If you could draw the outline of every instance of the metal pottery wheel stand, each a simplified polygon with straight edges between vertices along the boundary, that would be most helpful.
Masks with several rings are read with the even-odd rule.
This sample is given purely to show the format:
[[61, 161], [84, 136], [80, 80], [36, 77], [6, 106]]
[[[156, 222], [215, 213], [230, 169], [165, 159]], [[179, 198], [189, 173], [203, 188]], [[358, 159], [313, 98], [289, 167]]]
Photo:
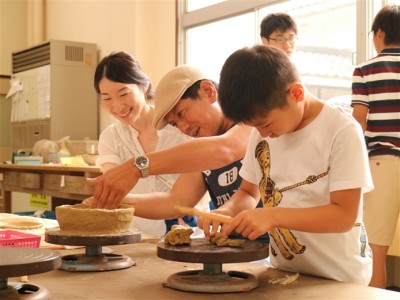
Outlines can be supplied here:
[[130, 257], [123, 255], [102, 253], [102, 246], [107, 245], [117, 245], [135, 243], [141, 241], [141, 234], [138, 232], [134, 232], [130, 231], [125, 233], [114, 235], [81, 236], [75, 235], [67, 235], [59, 230], [50, 229], [45, 232], [45, 241], [49, 243], [55, 244], [75, 246], [85, 246], [85, 254], [66, 255], [62, 257], [61, 265], [60, 269], [70, 271], [108, 271], [122, 269], [130, 267], [136, 264]]
[[47, 289], [38, 285], [36, 285], [25, 283], [12, 283], [8, 284], [8, 277], [16, 277], [47, 272], [56, 269], [60, 266], [61, 261], [59, 252], [47, 249], [31, 248], [10, 247], [8, 248], [0, 248], [0, 299], [9, 300], [23, 299], [36, 300], [50, 299], [50, 295]]
[[180, 272], [170, 275], [167, 280], [163, 285], [175, 289], [185, 291], [205, 293], [222, 293], [250, 291], [258, 286], [258, 282], [255, 276], [244, 272], [234, 271], [222, 272], [222, 263], [236, 263], [260, 260], [268, 257], [269, 253], [269, 244], [246, 240], [244, 248], [222, 247], [210, 244], [206, 239], [193, 239], [191, 245], [185, 246], [172, 246], [161, 241], [157, 246], [157, 255], [161, 258], [174, 261], [198, 263], [203, 263], [203, 270], [196, 270]]

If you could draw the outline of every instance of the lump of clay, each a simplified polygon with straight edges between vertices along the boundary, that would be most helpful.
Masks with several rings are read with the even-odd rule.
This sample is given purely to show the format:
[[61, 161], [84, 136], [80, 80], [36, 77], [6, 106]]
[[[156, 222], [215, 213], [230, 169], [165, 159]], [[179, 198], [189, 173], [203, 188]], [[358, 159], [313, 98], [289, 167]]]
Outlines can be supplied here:
[[55, 207], [56, 217], [60, 228], [60, 232], [73, 235], [104, 235], [108, 234], [113, 235], [130, 231], [130, 226], [134, 213], [134, 207], [123, 204], [118, 207], [120, 208], [112, 209], [104, 209], [90, 208], [90, 206], [85, 204], [78, 204], [74, 205], [64, 205]]
[[245, 241], [240, 239], [230, 239], [221, 233], [219, 232], [217, 232], [215, 236], [211, 238], [210, 243], [215, 244], [218, 246], [223, 247], [244, 247]]
[[170, 231], [166, 234], [164, 238], [164, 242], [169, 244], [172, 245], [190, 245], [191, 241], [190, 235], [194, 232], [192, 228], [190, 227], [179, 225], [173, 225]]

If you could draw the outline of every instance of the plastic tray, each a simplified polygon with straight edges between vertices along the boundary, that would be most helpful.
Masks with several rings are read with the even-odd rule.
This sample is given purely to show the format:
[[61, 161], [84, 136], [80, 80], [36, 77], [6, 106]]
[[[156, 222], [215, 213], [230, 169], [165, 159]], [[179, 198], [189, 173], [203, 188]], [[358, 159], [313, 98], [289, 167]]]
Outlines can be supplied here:
[[38, 247], [40, 246], [41, 236], [25, 233], [13, 230], [0, 230], [0, 247], [22, 247], [33, 248]]

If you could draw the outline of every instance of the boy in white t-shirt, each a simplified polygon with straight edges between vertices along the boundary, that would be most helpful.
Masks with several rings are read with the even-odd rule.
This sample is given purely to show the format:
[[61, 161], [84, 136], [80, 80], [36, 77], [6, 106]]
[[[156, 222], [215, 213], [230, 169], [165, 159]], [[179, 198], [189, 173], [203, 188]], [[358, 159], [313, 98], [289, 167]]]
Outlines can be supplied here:
[[[244, 48], [237, 51], [228, 58], [222, 69], [220, 78], [219, 101], [224, 114], [236, 123], [243, 123], [254, 127], [240, 173], [243, 179], [239, 189], [228, 202], [214, 212], [234, 217], [231, 223], [223, 225], [221, 231], [228, 236], [234, 230], [253, 241], [267, 230], [270, 234], [270, 259], [273, 266], [283, 270], [299, 272], [344, 281], [368, 285], [371, 275], [371, 259], [367, 253], [365, 237], [362, 233], [362, 193], [373, 189], [365, 144], [361, 128], [351, 116], [337, 108], [330, 107], [309, 93], [302, 84], [295, 66], [282, 50], [268, 46], [258, 45], [251, 48]], [[198, 226], [204, 229], [207, 239], [216, 234], [220, 223], [199, 217]], [[254, 208], [260, 197], [264, 204], [264, 208]]]

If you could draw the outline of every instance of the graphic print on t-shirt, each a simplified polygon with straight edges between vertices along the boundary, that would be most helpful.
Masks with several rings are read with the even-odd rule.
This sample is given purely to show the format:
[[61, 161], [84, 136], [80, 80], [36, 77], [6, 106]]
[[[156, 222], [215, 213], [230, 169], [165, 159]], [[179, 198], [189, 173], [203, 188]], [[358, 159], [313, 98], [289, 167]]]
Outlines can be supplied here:
[[[259, 183], [259, 188], [262, 202], [265, 207], [271, 207], [278, 206], [283, 197], [283, 192], [289, 190], [308, 184], [312, 184], [321, 178], [328, 175], [330, 169], [329, 165], [327, 170], [317, 175], [309, 175], [305, 180], [289, 186], [279, 189], [275, 187], [275, 182], [270, 178], [271, 158], [269, 146], [267, 142], [263, 139], [257, 146], [255, 150], [255, 156], [261, 169], [262, 177]], [[298, 243], [297, 239], [290, 230], [282, 228], [274, 228], [269, 231], [280, 251], [283, 257], [289, 260], [293, 259], [294, 257], [289, 251], [295, 254], [301, 254], [306, 250], [306, 246]], [[271, 245], [272, 253], [275, 257], [277, 254], [275, 250]]]
[[203, 176], [206, 182], [208, 191], [215, 208], [217, 208], [221, 206], [227, 202], [233, 194], [239, 187], [242, 179], [239, 175], [239, 171], [242, 165], [241, 160], [238, 160], [228, 165], [218, 169], [203, 171]]
[[[270, 152], [268, 144], [264, 139], [256, 146], [255, 155], [261, 169], [262, 175], [259, 185], [261, 199], [265, 207], [273, 207], [278, 205], [282, 199], [283, 195], [279, 189], [275, 188], [275, 182], [269, 177], [270, 169]], [[292, 253], [297, 254], [301, 254], [306, 250], [306, 246], [299, 244], [296, 238], [290, 230], [283, 228], [272, 228], [269, 232], [270, 235], [274, 240], [279, 250], [283, 257], [291, 261], [294, 257]], [[277, 254], [275, 249], [271, 246], [272, 253], [275, 257]]]

